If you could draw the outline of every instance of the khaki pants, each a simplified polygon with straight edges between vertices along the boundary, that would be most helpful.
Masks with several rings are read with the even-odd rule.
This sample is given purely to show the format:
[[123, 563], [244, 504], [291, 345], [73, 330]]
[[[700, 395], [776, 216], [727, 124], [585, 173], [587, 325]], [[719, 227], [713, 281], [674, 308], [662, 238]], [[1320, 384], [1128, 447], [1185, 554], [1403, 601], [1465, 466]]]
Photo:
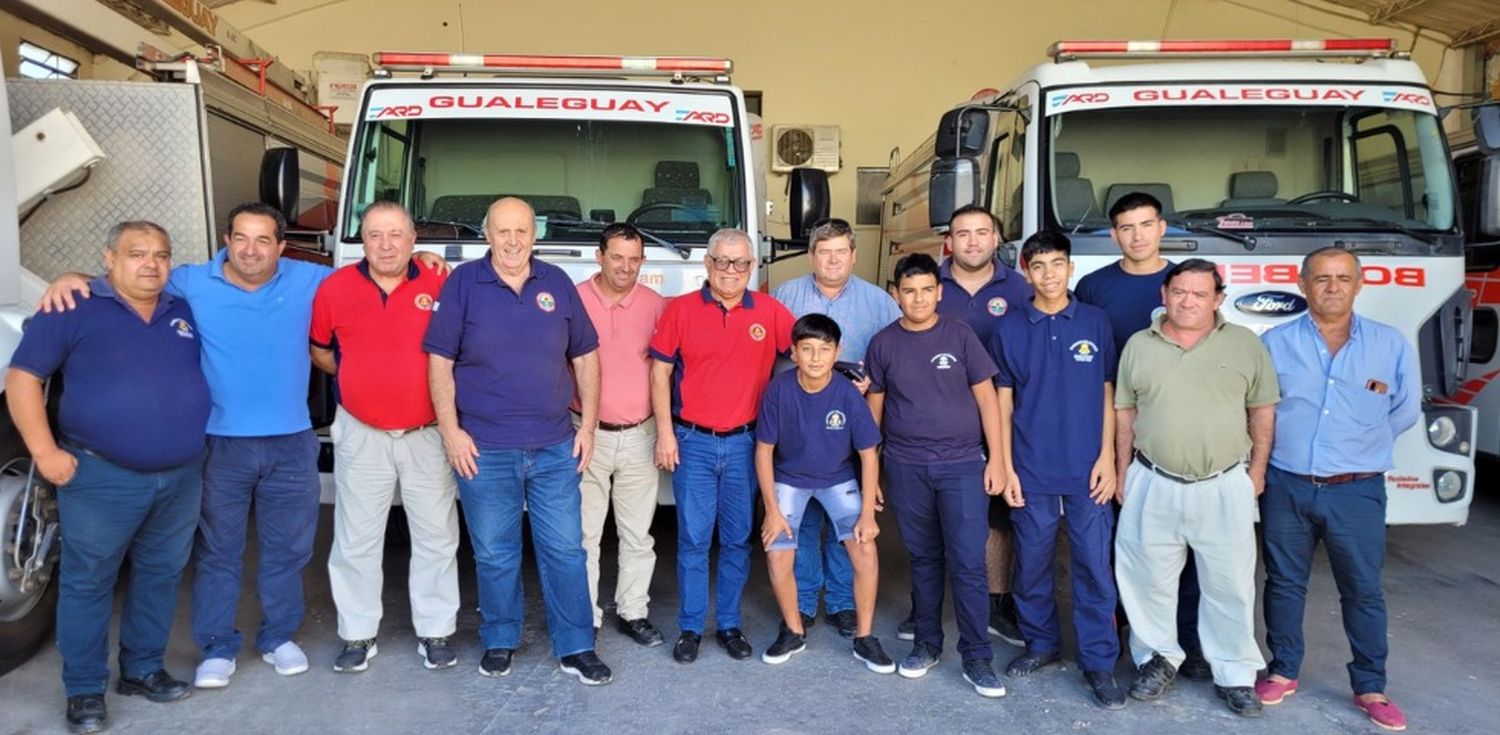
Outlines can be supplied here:
[[1176, 635], [1177, 585], [1189, 546], [1193, 551], [1200, 583], [1199, 632], [1203, 652], [1219, 686], [1254, 686], [1256, 673], [1266, 665], [1254, 637], [1256, 542], [1254, 530], [1256, 503], [1253, 487], [1242, 466], [1207, 481], [1185, 484], [1163, 477], [1135, 461], [1126, 472], [1124, 503], [1118, 521], [1115, 570], [1120, 600], [1129, 619], [1132, 656], [1137, 667], [1159, 653], [1176, 668], [1185, 657]]
[[447, 461], [438, 429], [430, 427], [397, 435], [365, 425], [340, 407], [331, 429], [335, 452], [334, 478], [336, 489], [334, 537], [328, 565], [333, 598], [338, 612], [338, 634], [344, 641], [375, 638], [382, 615], [382, 563], [387, 519], [398, 484], [410, 531], [411, 551], [408, 585], [414, 630], [419, 637], [442, 637], [454, 634], [459, 601], [456, 553], [459, 543], [455, 479]]
[[600, 542], [606, 517], [612, 506], [619, 541], [617, 583], [614, 597], [619, 617], [625, 620], [645, 618], [648, 612], [649, 588], [656, 560], [650, 528], [657, 505], [659, 474], [654, 464], [655, 424], [649, 420], [641, 425], [622, 431], [596, 431], [594, 454], [580, 481], [583, 542], [587, 557], [588, 578], [595, 628], [602, 624], [602, 611], [599, 605]]

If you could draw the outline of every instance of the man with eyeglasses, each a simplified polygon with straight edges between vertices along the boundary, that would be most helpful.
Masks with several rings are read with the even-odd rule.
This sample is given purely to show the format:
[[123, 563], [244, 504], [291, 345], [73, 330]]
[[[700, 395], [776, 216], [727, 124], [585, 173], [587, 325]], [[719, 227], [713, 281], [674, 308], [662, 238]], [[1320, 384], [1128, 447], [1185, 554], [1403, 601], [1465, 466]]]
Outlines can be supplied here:
[[1255, 568], [1255, 500], [1264, 488], [1279, 393], [1278, 377], [1267, 350], [1250, 330], [1226, 322], [1217, 310], [1224, 300], [1224, 283], [1213, 262], [1194, 257], [1171, 267], [1162, 290], [1165, 312], [1127, 342], [1120, 360], [1114, 402], [1116, 414], [1116, 461], [1122, 504], [1115, 546], [1118, 593], [1130, 620], [1130, 648], [1139, 671], [1129, 695], [1144, 702], [1159, 699], [1171, 686], [1185, 657], [1176, 627], [1177, 581], [1191, 548], [1201, 584], [1199, 638], [1213, 674], [1216, 694], [1239, 716], [1258, 716], [1263, 708], [1252, 687], [1265, 664], [1254, 637]]
[[678, 526], [679, 636], [673, 648], [673, 658], [682, 665], [696, 661], [707, 614], [709, 581], [708, 556], [716, 523], [719, 545], [715, 616], [718, 643], [736, 660], [750, 659], [753, 651], [741, 628], [740, 601], [749, 570], [749, 540], [756, 483], [753, 465], [755, 424], [762, 392], [769, 380], [777, 354], [789, 352], [793, 315], [771, 296], [746, 290], [756, 259], [750, 236], [742, 230], [726, 228], [712, 234], [704, 261], [707, 276], [700, 292], [675, 298], [663, 312], [650, 346], [652, 405], [657, 427], [656, 464], [672, 473]]
[[[815, 224], [808, 237], [811, 273], [782, 283], [773, 293], [797, 318], [814, 313], [832, 317], [842, 332], [837, 359], [849, 363], [863, 363], [868, 343], [874, 334], [900, 317], [899, 307], [886, 291], [852, 274], [857, 258], [854, 234], [847, 220], [833, 218]], [[799, 609], [804, 627], [811, 624], [817, 612], [819, 593], [824, 594], [825, 620], [845, 638], [852, 638], [856, 631], [853, 570], [849, 556], [819, 503], [808, 503], [796, 535], [798, 540], [795, 567]], [[855, 384], [863, 390], [868, 386], [868, 379]], [[822, 528], [828, 527], [826, 539]]]

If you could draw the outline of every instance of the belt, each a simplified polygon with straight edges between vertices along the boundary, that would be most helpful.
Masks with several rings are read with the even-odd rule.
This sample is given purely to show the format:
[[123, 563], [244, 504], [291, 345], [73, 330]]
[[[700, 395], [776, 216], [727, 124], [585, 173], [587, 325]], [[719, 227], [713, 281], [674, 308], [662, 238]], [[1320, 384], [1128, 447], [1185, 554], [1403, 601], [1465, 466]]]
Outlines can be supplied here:
[[1134, 457], [1140, 464], [1162, 477], [1183, 484], [1191, 484], [1204, 482], [1222, 476], [1238, 467], [1242, 463], [1238, 461], [1225, 468], [1207, 475], [1196, 477], [1191, 477], [1175, 474], [1164, 469], [1152, 462], [1141, 451], [1135, 451]]
[[597, 429], [604, 431], [618, 432], [629, 430], [640, 426], [646, 423], [651, 417], [649, 416], [633, 423], [623, 424], [618, 424], [601, 421], [597, 422]]
[[384, 433], [393, 438], [400, 438], [406, 434], [437, 426], [436, 421], [425, 424], [408, 428], [396, 429], [379, 429]]
[[673, 423], [700, 433], [711, 435], [717, 437], [726, 437], [733, 436], [751, 431], [755, 428], [755, 422], [752, 421], [737, 427], [725, 430], [718, 430], [696, 424], [685, 420], [679, 417], [673, 416]]
[[1326, 476], [1305, 475], [1289, 473], [1301, 480], [1306, 481], [1316, 486], [1327, 486], [1343, 484], [1367, 479], [1384, 474], [1379, 472], [1352, 472]]

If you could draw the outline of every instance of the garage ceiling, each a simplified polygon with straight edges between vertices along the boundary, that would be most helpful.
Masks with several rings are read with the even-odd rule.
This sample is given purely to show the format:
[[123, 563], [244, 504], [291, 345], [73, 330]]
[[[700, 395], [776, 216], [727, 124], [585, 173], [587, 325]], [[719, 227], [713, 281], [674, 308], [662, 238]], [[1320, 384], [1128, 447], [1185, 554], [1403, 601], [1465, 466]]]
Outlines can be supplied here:
[[1450, 46], [1457, 47], [1489, 40], [1500, 36], [1500, 0], [1326, 0], [1331, 3], [1357, 10], [1366, 15], [1372, 23], [1379, 25], [1398, 25], [1435, 31], [1450, 37]]

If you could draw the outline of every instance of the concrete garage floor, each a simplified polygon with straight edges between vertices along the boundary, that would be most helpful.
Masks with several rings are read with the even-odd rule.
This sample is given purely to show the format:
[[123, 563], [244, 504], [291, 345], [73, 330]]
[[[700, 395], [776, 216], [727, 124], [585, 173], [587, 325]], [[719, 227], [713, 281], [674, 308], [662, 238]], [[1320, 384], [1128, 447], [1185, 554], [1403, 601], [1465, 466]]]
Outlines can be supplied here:
[[[420, 666], [405, 601], [405, 560], [389, 558], [380, 654], [363, 675], [334, 674], [330, 665], [340, 646], [325, 571], [331, 521], [325, 508], [316, 560], [306, 573], [309, 610], [300, 638], [314, 669], [297, 677], [281, 678], [247, 650], [239, 659], [240, 671], [226, 690], [199, 691], [185, 701], [165, 705], [109, 694], [113, 733], [302, 733], [306, 732], [435, 733], [886, 733], [1091, 732], [1167, 734], [1217, 732], [1378, 733], [1350, 704], [1344, 667], [1349, 655], [1339, 621], [1336, 591], [1322, 557], [1315, 572], [1306, 626], [1309, 648], [1300, 693], [1255, 721], [1233, 717], [1205, 684], [1180, 681], [1165, 701], [1108, 712], [1090, 706], [1075, 666], [1007, 682], [1009, 697], [982, 700], [961, 680], [951, 619], [943, 662], [922, 680], [870, 674], [849, 655], [847, 643], [819, 618], [806, 651], [780, 667], [766, 666], [757, 656], [773, 639], [777, 620], [761, 554], [757, 553], [743, 611], [757, 660], [733, 662], [707, 637], [698, 663], [685, 668], [671, 661], [668, 646], [643, 650], [606, 626], [599, 643], [600, 656], [616, 671], [614, 684], [590, 689], [559, 671], [548, 650], [534, 569], [528, 558], [526, 639], [510, 677], [490, 680], [477, 675], [478, 649], [472, 558], [462, 554], [464, 602], [456, 638], [461, 660], [455, 669], [429, 673]], [[1500, 687], [1500, 499], [1490, 492], [1475, 504], [1468, 527], [1399, 527], [1391, 530], [1386, 578], [1391, 637], [1390, 692], [1405, 709], [1415, 733], [1494, 733], [1494, 699]], [[59, 656], [50, 645], [30, 662], [0, 680], [0, 733], [64, 732]], [[905, 555], [888, 516], [881, 542], [884, 578], [876, 631], [897, 660], [909, 649], [892, 634], [907, 605]], [[669, 511], [657, 519], [660, 556], [651, 617], [671, 641], [676, 635], [673, 522]], [[167, 663], [176, 675], [190, 677], [198, 656], [188, 636], [188, 602], [185, 584]], [[244, 629], [253, 629], [253, 585], [247, 579], [240, 617]], [[996, 662], [1002, 666], [1018, 650], [997, 643]], [[611, 589], [612, 565], [605, 563], [606, 590]]]

